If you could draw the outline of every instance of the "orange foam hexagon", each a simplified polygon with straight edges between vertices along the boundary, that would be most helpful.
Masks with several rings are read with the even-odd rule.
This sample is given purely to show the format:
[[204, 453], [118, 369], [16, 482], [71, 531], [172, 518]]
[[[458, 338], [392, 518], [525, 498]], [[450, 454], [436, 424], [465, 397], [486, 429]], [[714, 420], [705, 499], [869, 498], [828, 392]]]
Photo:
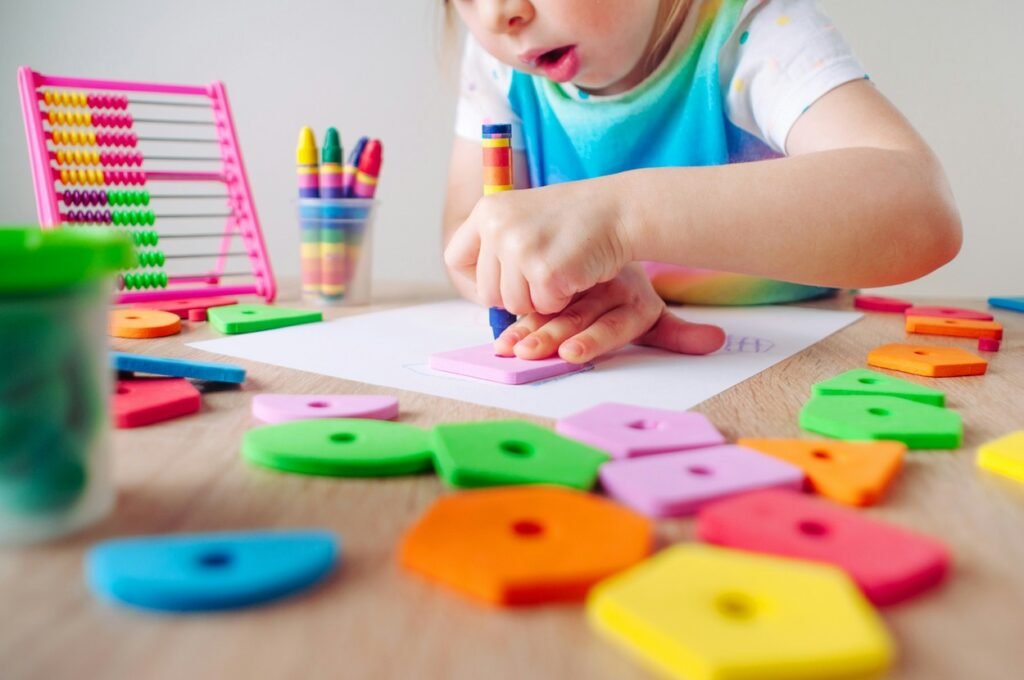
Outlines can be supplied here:
[[987, 361], [970, 352], [959, 348], [901, 344], [897, 343], [878, 347], [871, 351], [867, 358], [868, 365], [917, 375], [933, 377], [945, 377], [979, 375], [984, 374], [987, 369]]
[[630, 510], [596, 496], [564, 488], [549, 486], [514, 486], [464, 492], [440, 498], [406, 534], [399, 548], [399, 560], [402, 566], [474, 598], [497, 605], [527, 605], [558, 601], [579, 601], [599, 581], [648, 557], [653, 547], [653, 527], [648, 520]]
[[908, 333], [975, 338], [1001, 339], [1003, 334], [1003, 328], [1001, 324], [995, 321], [949, 318], [938, 318], [919, 316], [907, 316], [905, 322], [905, 328]]

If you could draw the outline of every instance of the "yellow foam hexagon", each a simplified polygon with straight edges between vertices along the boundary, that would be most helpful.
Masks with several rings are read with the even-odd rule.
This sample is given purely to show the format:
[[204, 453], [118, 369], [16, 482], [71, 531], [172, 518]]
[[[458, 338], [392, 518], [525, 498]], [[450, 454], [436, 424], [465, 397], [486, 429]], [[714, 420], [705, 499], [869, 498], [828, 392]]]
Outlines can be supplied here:
[[881, 672], [890, 665], [894, 650], [881, 620], [850, 579], [842, 571], [830, 566], [699, 545], [688, 545], [669, 548], [653, 558], [598, 585], [587, 598], [588, 617], [599, 630], [665, 673], [690, 680], [760, 680], [859, 677]]

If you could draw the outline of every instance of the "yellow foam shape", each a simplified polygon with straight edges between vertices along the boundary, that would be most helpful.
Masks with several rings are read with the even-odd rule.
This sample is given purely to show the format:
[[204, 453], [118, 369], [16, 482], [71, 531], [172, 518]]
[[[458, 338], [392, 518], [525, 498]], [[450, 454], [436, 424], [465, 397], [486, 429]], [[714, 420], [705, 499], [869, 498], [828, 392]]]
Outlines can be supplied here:
[[979, 448], [976, 462], [979, 467], [1024, 483], [1024, 429], [1009, 434], [1001, 438], [983, 445]]
[[596, 628], [670, 676], [695, 680], [761, 680], [862, 677], [880, 673], [891, 664], [893, 645], [879, 617], [847, 575], [833, 566], [742, 552], [691, 543], [667, 549], [650, 560], [598, 584], [591, 592], [587, 604], [587, 616]]

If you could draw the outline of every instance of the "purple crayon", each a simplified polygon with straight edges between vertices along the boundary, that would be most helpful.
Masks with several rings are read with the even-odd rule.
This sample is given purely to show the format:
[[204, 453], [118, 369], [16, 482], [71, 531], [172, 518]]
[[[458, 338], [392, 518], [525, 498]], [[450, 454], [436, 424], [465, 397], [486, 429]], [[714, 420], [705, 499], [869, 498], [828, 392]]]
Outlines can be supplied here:
[[351, 152], [347, 163], [343, 166], [342, 184], [345, 197], [353, 197], [353, 186], [354, 184], [360, 157], [368, 141], [368, 137], [360, 137], [357, 141]]

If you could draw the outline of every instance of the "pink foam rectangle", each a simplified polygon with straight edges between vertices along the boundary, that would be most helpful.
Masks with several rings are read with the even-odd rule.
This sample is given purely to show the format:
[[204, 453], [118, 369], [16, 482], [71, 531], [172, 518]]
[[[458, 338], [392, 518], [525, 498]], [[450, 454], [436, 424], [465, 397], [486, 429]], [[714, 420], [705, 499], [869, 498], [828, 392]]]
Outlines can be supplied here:
[[505, 384], [524, 384], [592, 368], [592, 364], [573, 364], [556, 357], [539, 360], [525, 360], [514, 357], [504, 357], [496, 355], [492, 343], [478, 346], [432, 354], [429, 359], [429, 365], [432, 369]]

